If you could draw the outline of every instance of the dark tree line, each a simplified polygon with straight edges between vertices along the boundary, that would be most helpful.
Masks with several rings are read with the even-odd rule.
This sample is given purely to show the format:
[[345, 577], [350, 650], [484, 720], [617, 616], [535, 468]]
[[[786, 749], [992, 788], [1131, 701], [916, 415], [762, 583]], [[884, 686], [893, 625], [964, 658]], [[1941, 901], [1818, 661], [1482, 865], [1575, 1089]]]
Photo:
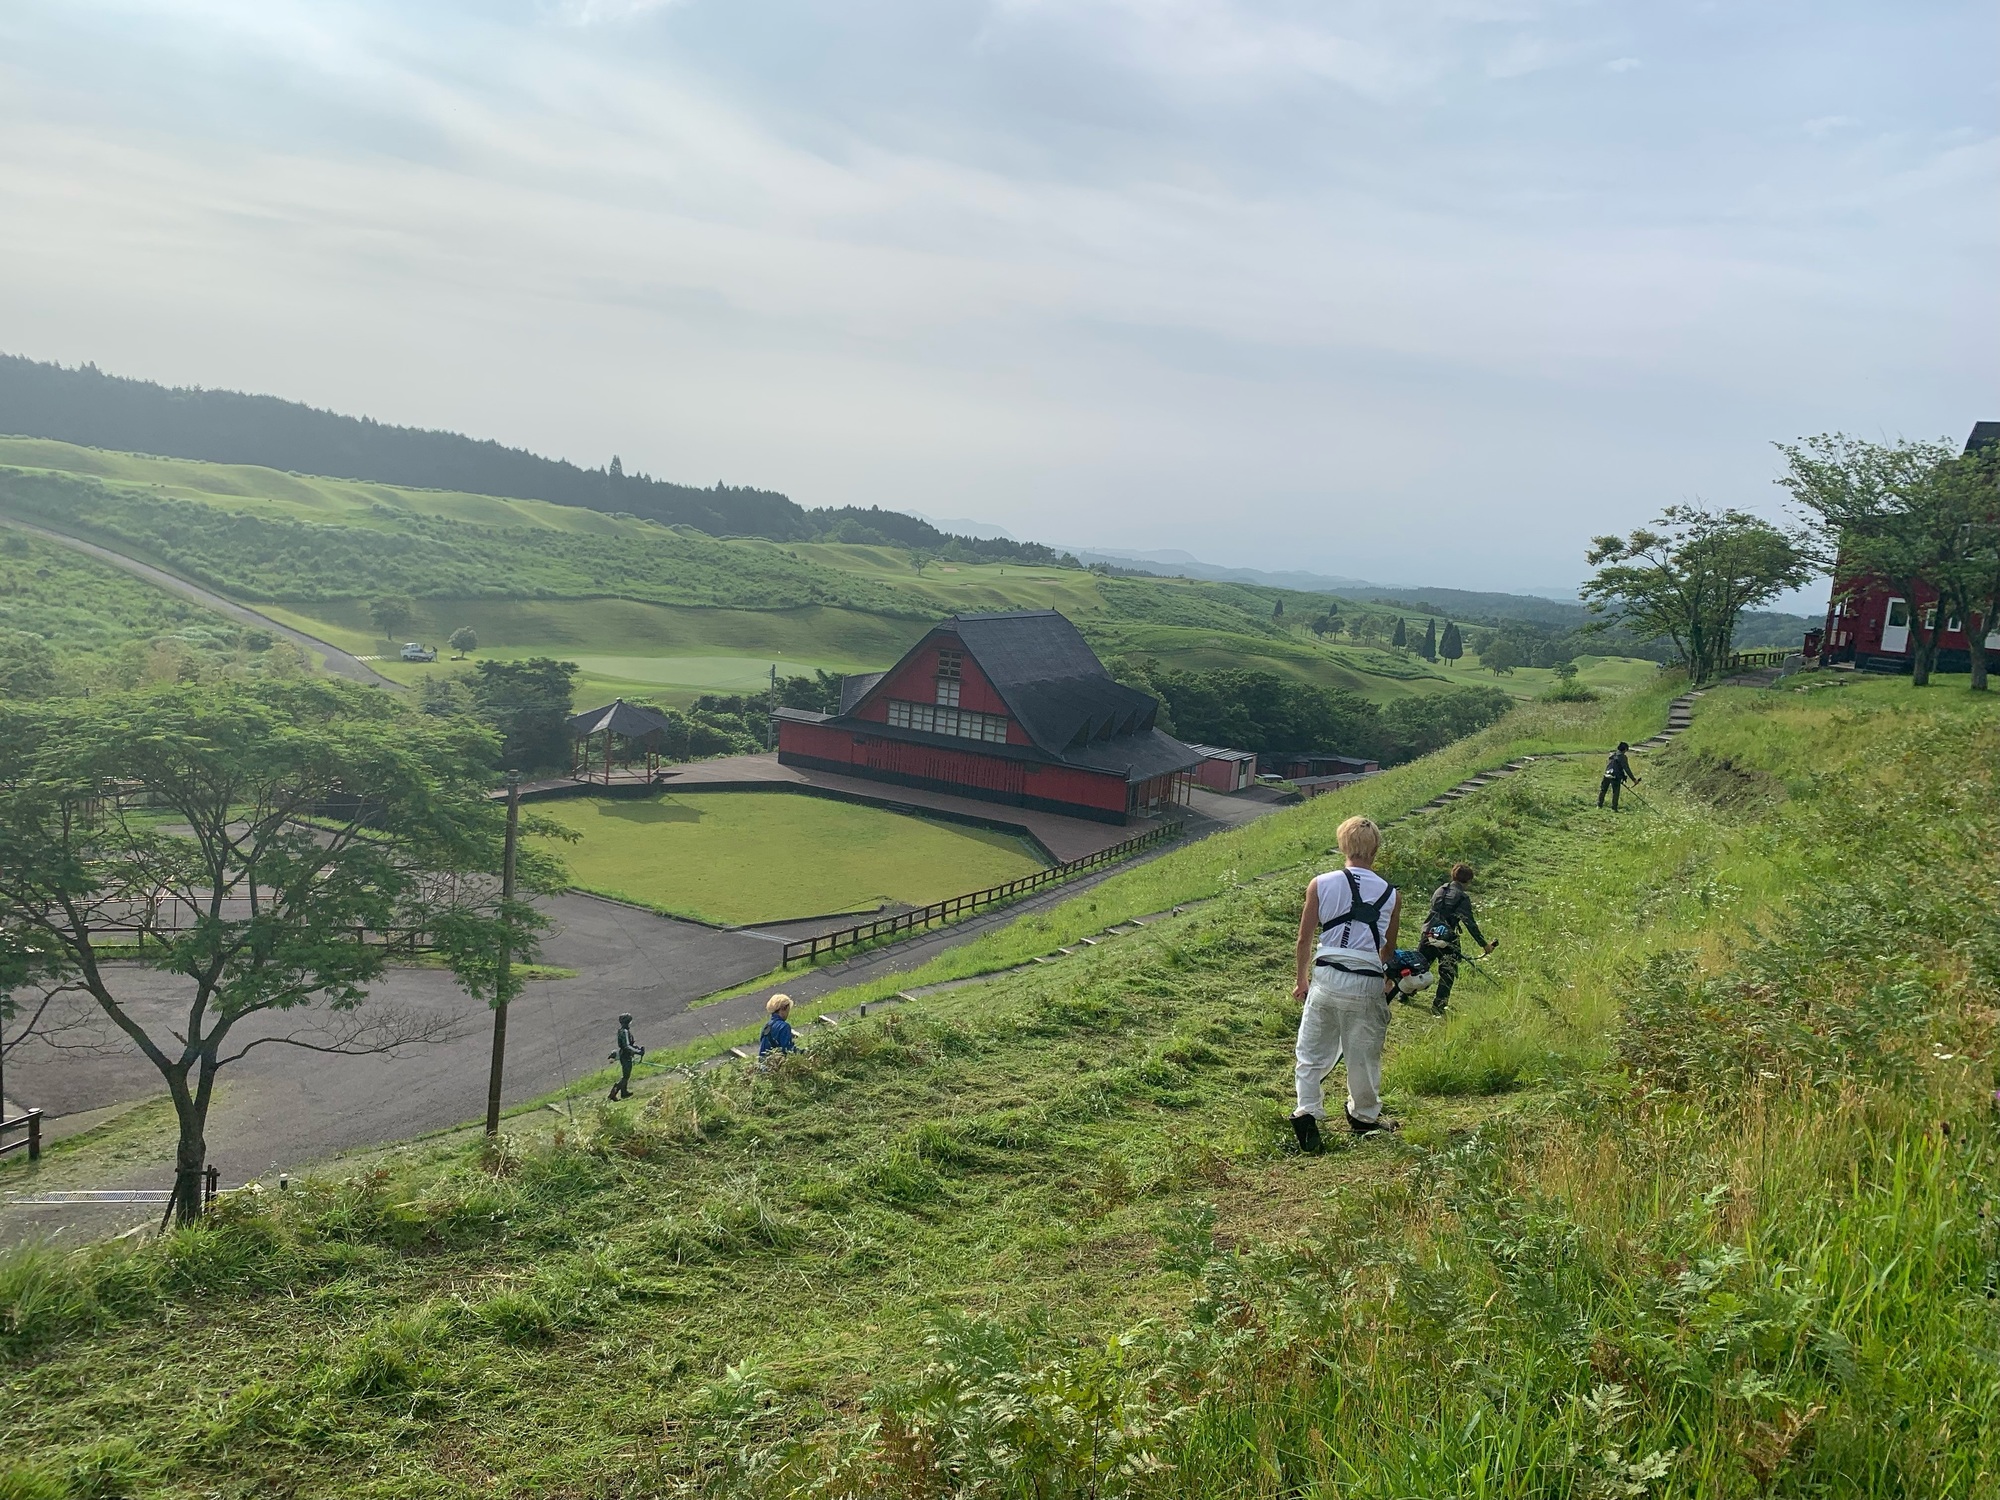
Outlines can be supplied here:
[[[570, 766], [569, 718], [578, 710], [573, 698], [577, 665], [544, 657], [517, 661], [481, 661], [464, 676], [426, 678], [420, 689], [420, 707], [434, 718], [472, 718], [499, 737], [499, 765], [528, 772], [561, 771]], [[746, 695], [703, 695], [685, 710], [644, 703], [670, 725], [660, 752], [666, 759], [679, 761], [768, 750], [773, 695], [768, 691]], [[779, 678], [776, 705], [832, 713], [838, 706], [841, 678], [818, 670], [814, 675]]]
[[1513, 700], [1496, 688], [1472, 688], [1405, 698], [1380, 706], [1348, 690], [1324, 688], [1271, 673], [1250, 671], [1178, 672], [1141, 660], [1120, 663], [1120, 678], [1160, 698], [1174, 733], [1184, 740], [1263, 752], [1318, 751], [1396, 763], [1430, 752], [1494, 722], [1510, 708]]
[[592, 469], [452, 432], [390, 425], [264, 395], [175, 387], [105, 374], [89, 363], [76, 369], [0, 354], [0, 433], [57, 440], [85, 446], [213, 462], [253, 464], [293, 472], [398, 485], [530, 499], [646, 518], [719, 536], [757, 536], [781, 541], [848, 540], [956, 553], [970, 559], [1080, 566], [1041, 544], [950, 536], [918, 518], [873, 508], [805, 509], [781, 492], [735, 486], [694, 487], [627, 472], [615, 455], [605, 467]]

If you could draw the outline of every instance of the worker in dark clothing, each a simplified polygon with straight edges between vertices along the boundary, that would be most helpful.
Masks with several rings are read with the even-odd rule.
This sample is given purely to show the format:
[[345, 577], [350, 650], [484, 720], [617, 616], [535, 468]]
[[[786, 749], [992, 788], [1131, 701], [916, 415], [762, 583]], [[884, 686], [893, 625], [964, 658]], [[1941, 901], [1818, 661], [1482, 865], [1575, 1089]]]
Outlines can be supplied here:
[[1613, 812], [1619, 810], [1620, 791], [1624, 783], [1638, 784], [1638, 779], [1631, 769], [1628, 756], [1629, 744], [1621, 741], [1614, 752], [1608, 757], [1598, 793], [1598, 807], [1603, 808], [1607, 791], [1610, 796]]
[[645, 1055], [646, 1049], [635, 1042], [631, 1028], [633, 1018], [632, 1014], [620, 1014], [616, 1050], [609, 1056], [620, 1064], [621, 1076], [609, 1094], [609, 1099], [615, 1101], [633, 1096], [630, 1086], [634, 1062]]
[[1476, 876], [1472, 866], [1460, 862], [1452, 867], [1449, 881], [1434, 892], [1419, 944], [1419, 955], [1430, 963], [1438, 976], [1432, 1002], [1433, 1014], [1444, 1015], [1463, 957], [1459, 935], [1462, 926], [1488, 955], [1498, 944], [1486, 940], [1477, 923], [1468, 889]]

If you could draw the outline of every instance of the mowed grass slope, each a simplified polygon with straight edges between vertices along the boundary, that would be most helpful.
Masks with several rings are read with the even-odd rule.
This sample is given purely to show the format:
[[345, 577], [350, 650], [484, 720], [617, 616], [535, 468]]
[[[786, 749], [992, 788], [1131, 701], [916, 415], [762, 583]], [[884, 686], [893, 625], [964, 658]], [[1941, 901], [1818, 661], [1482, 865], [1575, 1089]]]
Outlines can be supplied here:
[[747, 924], [794, 917], [874, 909], [885, 902], [918, 905], [1008, 881], [1041, 867], [1041, 861], [1015, 836], [816, 797], [772, 792], [690, 792], [644, 798], [570, 798], [537, 804], [536, 811], [579, 834], [578, 842], [552, 844], [579, 888], [674, 914], [722, 924]]
[[[213, 1222], [141, 1250], [17, 1257], [0, 1269], [13, 1492], [202, 1495], [994, 1495], [1987, 1496], [2000, 1461], [1993, 1302], [1994, 1127], [1987, 1106], [2000, 961], [1983, 909], [2000, 818], [1997, 712], [1967, 695], [1874, 682], [1820, 692], [1709, 694], [1695, 728], [1646, 773], [1646, 805], [1616, 817], [1591, 805], [1594, 764], [1557, 760], [1389, 834], [1389, 873], [1419, 893], [1457, 856], [1480, 861], [1482, 917], [1504, 946], [1449, 1020], [1395, 1012], [1387, 1086], [1406, 1131], [1301, 1160], [1288, 1149], [1291, 938], [1300, 886], [1355, 797], [1327, 798], [1120, 878], [1219, 900], [1093, 950], [824, 1034], [790, 1067], [679, 1080], [573, 1127], [543, 1111], [498, 1155], [419, 1147], [350, 1182], [331, 1175], [283, 1201], [236, 1199]], [[1516, 745], [1633, 732], [1623, 720], [1562, 724], [1528, 709]], [[1366, 790], [1420, 801], [1421, 762]], [[1068, 922], [1117, 897], [1108, 884], [1067, 904]]]

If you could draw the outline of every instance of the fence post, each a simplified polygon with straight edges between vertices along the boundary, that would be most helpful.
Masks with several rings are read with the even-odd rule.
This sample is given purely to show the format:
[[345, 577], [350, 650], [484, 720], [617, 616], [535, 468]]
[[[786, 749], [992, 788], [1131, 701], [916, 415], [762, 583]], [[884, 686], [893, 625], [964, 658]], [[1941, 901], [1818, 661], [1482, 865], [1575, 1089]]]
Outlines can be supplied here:
[[40, 1160], [42, 1146], [41, 1139], [41, 1127], [43, 1111], [38, 1108], [29, 1111], [27, 1116], [28, 1130], [28, 1158], [31, 1164]]

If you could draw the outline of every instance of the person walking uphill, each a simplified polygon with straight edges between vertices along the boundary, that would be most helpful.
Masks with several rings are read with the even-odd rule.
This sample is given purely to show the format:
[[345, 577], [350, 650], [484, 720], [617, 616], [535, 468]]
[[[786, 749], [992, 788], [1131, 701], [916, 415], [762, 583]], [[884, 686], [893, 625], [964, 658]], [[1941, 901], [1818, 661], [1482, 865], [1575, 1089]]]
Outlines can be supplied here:
[[1621, 787], [1627, 782], [1637, 785], [1639, 780], [1632, 772], [1629, 761], [1629, 744], [1621, 741], [1608, 758], [1599, 788], [1597, 805], [1602, 809], [1607, 791], [1610, 796], [1613, 812], [1618, 811]]
[[775, 994], [765, 1003], [769, 1019], [762, 1030], [759, 1040], [758, 1056], [761, 1061], [774, 1051], [790, 1055], [795, 1049], [795, 1041], [789, 1019], [793, 1003], [786, 994]]
[[1438, 976], [1432, 1003], [1433, 1014], [1444, 1015], [1463, 957], [1458, 933], [1462, 925], [1488, 955], [1498, 944], [1486, 940], [1478, 925], [1468, 890], [1476, 875], [1472, 866], [1460, 862], [1451, 868], [1449, 881], [1434, 892], [1419, 944], [1419, 955], [1432, 964]]
[[616, 1049], [609, 1057], [619, 1063], [621, 1075], [608, 1096], [611, 1101], [632, 1098], [631, 1077], [635, 1061], [645, 1055], [646, 1049], [634, 1040], [631, 1029], [633, 1018], [632, 1014], [620, 1014], [617, 1034]]
[[1304, 1003], [1296, 1046], [1296, 1109], [1291, 1121], [1302, 1152], [1321, 1150], [1320, 1122], [1325, 1116], [1323, 1085], [1335, 1065], [1345, 1058], [1347, 1070], [1346, 1120], [1351, 1131], [1363, 1135], [1399, 1128], [1399, 1123], [1383, 1115], [1379, 1096], [1381, 1061], [1389, 1014], [1385, 975], [1396, 944], [1400, 920], [1399, 893], [1372, 869], [1380, 848], [1380, 828], [1366, 817], [1351, 817], [1339, 826], [1337, 840], [1345, 861], [1342, 869], [1315, 877], [1307, 886], [1297, 942], [1295, 999]]

